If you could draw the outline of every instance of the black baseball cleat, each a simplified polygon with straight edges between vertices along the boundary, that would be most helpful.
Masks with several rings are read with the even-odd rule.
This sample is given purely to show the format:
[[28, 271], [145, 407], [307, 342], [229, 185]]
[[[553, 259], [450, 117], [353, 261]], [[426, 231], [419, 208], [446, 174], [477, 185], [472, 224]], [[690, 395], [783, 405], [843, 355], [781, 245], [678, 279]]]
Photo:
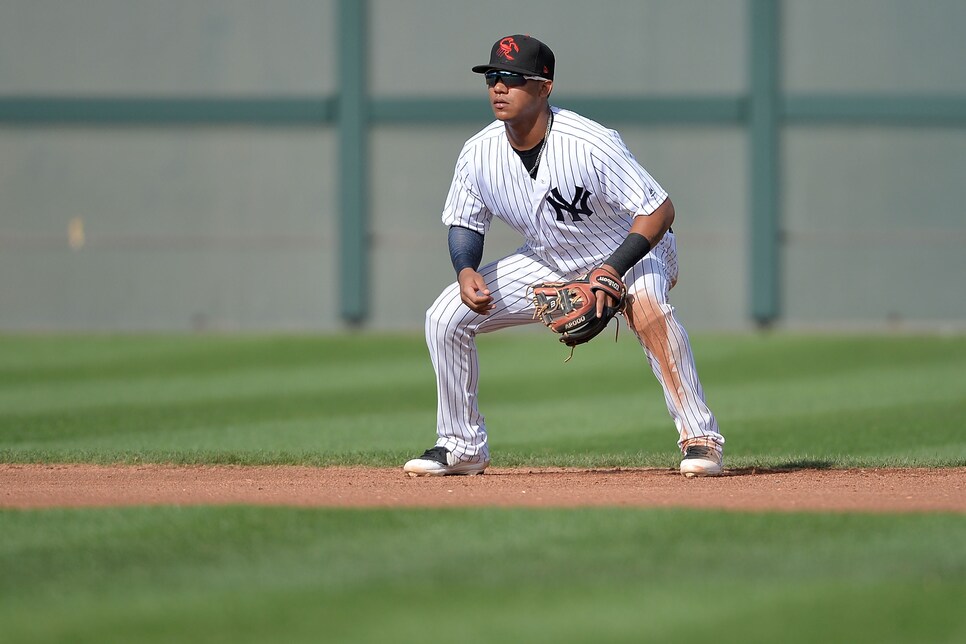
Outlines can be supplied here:
[[680, 472], [687, 478], [697, 477], [718, 476], [722, 474], [722, 453], [720, 449], [704, 445], [687, 446], [684, 457], [680, 464]]
[[410, 477], [429, 476], [462, 475], [475, 475], [482, 474], [489, 465], [489, 459], [475, 462], [463, 461], [456, 457], [444, 447], [437, 446], [427, 450], [419, 457], [408, 461], [404, 466], [404, 470]]

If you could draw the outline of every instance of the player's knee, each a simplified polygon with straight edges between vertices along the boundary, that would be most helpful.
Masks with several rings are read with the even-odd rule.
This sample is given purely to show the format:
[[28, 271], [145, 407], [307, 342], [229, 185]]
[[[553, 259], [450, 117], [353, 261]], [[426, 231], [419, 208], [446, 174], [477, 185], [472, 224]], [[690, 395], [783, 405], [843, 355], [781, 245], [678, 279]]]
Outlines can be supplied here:
[[458, 291], [454, 293], [452, 289], [446, 289], [426, 312], [425, 318], [427, 335], [432, 334], [440, 334], [444, 335], [459, 327], [466, 316], [459, 315], [459, 308], [462, 304], [459, 298]]
[[646, 292], [638, 292], [629, 296], [626, 311], [630, 327], [642, 333], [656, 324], [663, 325], [671, 312], [671, 307], [667, 302]]
[[445, 306], [441, 306], [438, 301], [426, 311], [425, 320], [426, 329], [428, 334], [432, 330], [438, 329], [441, 327], [448, 326], [447, 316], [444, 312], [447, 310]]

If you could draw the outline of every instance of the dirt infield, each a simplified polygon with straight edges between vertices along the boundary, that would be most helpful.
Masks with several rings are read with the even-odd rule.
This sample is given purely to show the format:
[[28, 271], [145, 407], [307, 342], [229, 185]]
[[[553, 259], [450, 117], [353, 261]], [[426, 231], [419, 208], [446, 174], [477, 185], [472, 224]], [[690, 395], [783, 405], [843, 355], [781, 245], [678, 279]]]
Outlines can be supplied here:
[[96, 507], [138, 505], [200, 505], [245, 504], [320, 507], [571, 507], [594, 506], [644, 507], [682, 507], [735, 510], [901, 512], [966, 512], [966, 468], [827, 470], [729, 470], [724, 477], [712, 479], [686, 479], [671, 469], [570, 469], [548, 468], [518, 469], [490, 468], [484, 476], [410, 479], [398, 469], [351, 467], [318, 468], [294, 466], [175, 466], [153, 465], [127, 466], [0, 464], [0, 508]]

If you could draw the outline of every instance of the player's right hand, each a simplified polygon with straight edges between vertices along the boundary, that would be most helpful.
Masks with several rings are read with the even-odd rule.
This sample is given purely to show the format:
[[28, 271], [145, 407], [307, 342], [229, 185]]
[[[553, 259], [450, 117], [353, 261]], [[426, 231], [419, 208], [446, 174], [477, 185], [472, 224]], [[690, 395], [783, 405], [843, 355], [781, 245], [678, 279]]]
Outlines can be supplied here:
[[459, 274], [458, 278], [461, 300], [468, 308], [479, 314], [485, 315], [495, 307], [490, 291], [481, 274], [470, 268], [464, 268]]

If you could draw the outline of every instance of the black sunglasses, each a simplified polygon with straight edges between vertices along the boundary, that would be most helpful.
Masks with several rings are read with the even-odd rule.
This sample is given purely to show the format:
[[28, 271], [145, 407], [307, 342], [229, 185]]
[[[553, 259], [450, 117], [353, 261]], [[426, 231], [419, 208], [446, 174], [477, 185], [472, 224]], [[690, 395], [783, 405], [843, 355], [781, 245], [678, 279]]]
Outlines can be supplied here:
[[499, 80], [508, 88], [524, 86], [528, 80], [548, 81], [548, 79], [541, 77], [505, 71], [489, 71], [484, 74], [485, 84], [489, 87], [494, 87]]

